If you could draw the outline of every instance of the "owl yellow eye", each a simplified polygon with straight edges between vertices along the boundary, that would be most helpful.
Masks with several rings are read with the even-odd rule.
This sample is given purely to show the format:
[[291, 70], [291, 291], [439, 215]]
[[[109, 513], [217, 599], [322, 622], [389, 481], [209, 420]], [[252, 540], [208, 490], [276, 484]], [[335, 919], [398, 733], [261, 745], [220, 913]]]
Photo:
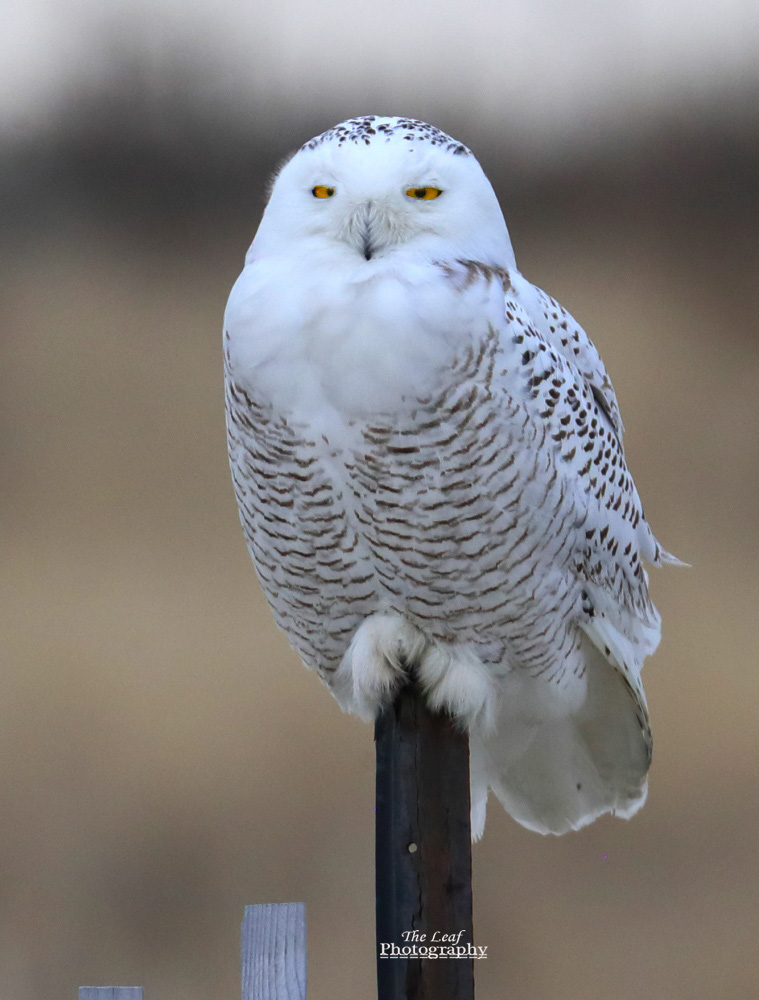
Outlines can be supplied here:
[[429, 200], [437, 198], [442, 194], [442, 190], [436, 187], [420, 187], [407, 189], [405, 193], [408, 197], [421, 200]]
[[317, 198], [331, 198], [335, 193], [335, 188], [322, 185], [317, 185], [312, 190], [313, 196]]

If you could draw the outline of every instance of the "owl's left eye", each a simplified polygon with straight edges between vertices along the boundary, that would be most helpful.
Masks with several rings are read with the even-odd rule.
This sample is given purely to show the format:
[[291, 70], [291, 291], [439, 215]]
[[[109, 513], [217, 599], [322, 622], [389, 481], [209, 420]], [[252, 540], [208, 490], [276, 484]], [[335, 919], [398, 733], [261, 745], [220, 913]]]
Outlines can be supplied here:
[[422, 200], [429, 200], [437, 198], [443, 193], [442, 190], [436, 187], [429, 186], [407, 189], [405, 193], [407, 197]]
[[332, 197], [335, 193], [335, 188], [322, 185], [317, 185], [311, 190], [314, 197], [323, 199]]

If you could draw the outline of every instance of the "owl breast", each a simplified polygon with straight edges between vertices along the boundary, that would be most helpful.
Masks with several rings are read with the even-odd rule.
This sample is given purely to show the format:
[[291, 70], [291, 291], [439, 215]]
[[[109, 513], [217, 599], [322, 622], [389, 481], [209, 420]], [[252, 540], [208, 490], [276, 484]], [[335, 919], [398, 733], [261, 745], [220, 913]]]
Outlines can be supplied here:
[[296, 411], [284, 412], [236, 380], [232, 358], [227, 348], [227, 406], [229, 445], [234, 483], [246, 540], [274, 615], [306, 663], [329, 680], [361, 622], [376, 611], [395, 610], [430, 637], [445, 643], [462, 642], [475, 646], [481, 660], [504, 672], [516, 665], [537, 675], [556, 667], [572, 670], [577, 636], [566, 626], [580, 593], [571, 571], [572, 533], [562, 530], [578, 513], [557, 475], [540, 486], [541, 509], [536, 519], [532, 486], [545, 478], [537, 427], [525, 419], [519, 402], [494, 391], [493, 381], [500, 340], [493, 328], [479, 342], [453, 354], [435, 391], [418, 393], [393, 412], [367, 418], [333, 416], [331, 423], [301, 420]]
[[333, 269], [328, 261], [304, 273], [287, 262], [263, 262], [245, 269], [232, 289], [225, 317], [228, 359], [237, 379], [261, 403], [270, 403], [274, 411], [314, 425], [329, 422], [334, 413], [341, 423], [382, 413], [398, 413], [417, 397], [433, 391], [442, 380], [455, 354], [467, 344], [481, 340], [487, 333], [489, 321], [497, 322], [503, 314], [502, 289], [482, 284], [463, 291], [443, 279], [438, 266], [410, 261], [398, 253], [389, 258], [361, 262], [362, 267], [343, 260]]

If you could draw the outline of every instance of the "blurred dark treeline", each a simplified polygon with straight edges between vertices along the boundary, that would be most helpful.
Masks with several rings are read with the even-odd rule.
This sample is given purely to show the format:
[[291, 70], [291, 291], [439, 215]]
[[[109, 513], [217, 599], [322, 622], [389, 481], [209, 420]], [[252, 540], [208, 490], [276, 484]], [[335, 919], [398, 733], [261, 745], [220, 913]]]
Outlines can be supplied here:
[[[4, 234], [42, 223], [64, 205], [155, 233], [180, 231], [190, 217], [196, 227], [260, 211], [270, 175], [282, 159], [309, 138], [344, 117], [363, 113], [348, 102], [307, 116], [290, 95], [231, 102], [202, 70], [194, 71], [181, 59], [157, 67], [118, 59], [110, 77], [63, 93], [42, 119], [18, 122], [5, 137], [0, 155], [0, 206], [5, 221]], [[718, 93], [697, 100], [621, 114], [619, 124], [601, 120], [569, 149], [510, 142], [508, 116], [500, 129], [453, 107], [435, 115], [441, 126], [456, 136], [464, 134], [499, 192], [507, 218], [557, 210], [598, 213], [626, 207], [663, 216], [664, 222], [695, 218], [707, 225], [754, 216], [759, 210], [759, 94], [749, 89], [724, 101]], [[377, 108], [372, 112], [420, 114], [421, 110]]]

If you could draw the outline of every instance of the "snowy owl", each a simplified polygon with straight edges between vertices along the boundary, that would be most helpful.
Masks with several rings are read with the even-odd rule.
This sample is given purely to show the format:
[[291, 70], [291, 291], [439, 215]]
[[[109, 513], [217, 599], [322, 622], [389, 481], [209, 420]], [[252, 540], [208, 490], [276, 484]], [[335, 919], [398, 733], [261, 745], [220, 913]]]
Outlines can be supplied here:
[[344, 122], [307, 143], [282, 167], [226, 309], [224, 331], [228, 441], [233, 482], [247, 544], [274, 617], [308, 667], [315, 669], [344, 709], [370, 720], [392, 700], [407, 670], [413, 670], [431, 708], [449, 711], [470, 734], [473, 837], [482, 835], [489, 789], [520, 824], [545, 834], [577, 829], [608, 812], [628, 818], [644, 804], [652, 744], [640, 667], [660, 641], [660, 618], [649, 598], [644, 564], [672, 560], [653, 537], [625, 462], [620, 414], [614, 390], [596, 348], [565, 308], [520, 275], [496, 195], [471, 150], [429, 124], [404, 118], [369, 116]]

